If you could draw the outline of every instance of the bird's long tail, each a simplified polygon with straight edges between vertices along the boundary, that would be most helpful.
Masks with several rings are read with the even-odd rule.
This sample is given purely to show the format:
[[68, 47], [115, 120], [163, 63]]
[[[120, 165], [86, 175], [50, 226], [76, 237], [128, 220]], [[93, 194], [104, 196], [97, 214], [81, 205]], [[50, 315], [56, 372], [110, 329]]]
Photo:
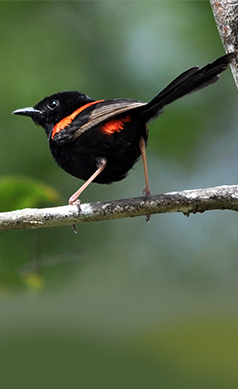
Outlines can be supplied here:
[[187, 70], [181, 74], [175, 79], [164, 89], [146, 105], [145, 105], [141, 111], [141, 118], [147, 122], [151, 119], [157, 116], [163, 111], [163, 107], [169, 104], [183, 96], [196, 91], [202, 89], [207, 86], [216, 82], [219, 78], [219, 74], [226, 70], [229, 65], [233, 59], [237, 57], [237, 53], [230, 53], [219, 58], [212, 63], [205, 66], [206, 67], [200, 68], [197, 66]]

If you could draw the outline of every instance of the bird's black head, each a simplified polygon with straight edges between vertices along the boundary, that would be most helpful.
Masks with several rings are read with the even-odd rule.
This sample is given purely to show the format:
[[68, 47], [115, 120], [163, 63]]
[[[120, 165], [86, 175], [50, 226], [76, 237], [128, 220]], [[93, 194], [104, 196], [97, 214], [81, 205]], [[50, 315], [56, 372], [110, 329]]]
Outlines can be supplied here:
[[31, 117], [35, 124], [43, 127], [48, 135], [49, 135], [53, 128], [59, 121], [73, 113], [77, 109], [85, 104], [94, 101], [85, 95], [79, 92], [71, 91], [65, 92], [60, 92], [47, 97], [42, 100], [33, 107], [31, 107], [15, 110], [12, 114], [27, 116]]

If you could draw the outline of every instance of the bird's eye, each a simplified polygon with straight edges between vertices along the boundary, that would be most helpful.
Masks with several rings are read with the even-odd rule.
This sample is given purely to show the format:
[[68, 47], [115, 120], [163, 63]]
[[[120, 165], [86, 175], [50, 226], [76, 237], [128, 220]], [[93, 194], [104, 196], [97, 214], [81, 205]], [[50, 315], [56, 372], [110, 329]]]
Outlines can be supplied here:
[[51, 101], [48, 105], [48, 107], [50, 110], [54, 110], [59, 104], [59, 102], [55, 100]]

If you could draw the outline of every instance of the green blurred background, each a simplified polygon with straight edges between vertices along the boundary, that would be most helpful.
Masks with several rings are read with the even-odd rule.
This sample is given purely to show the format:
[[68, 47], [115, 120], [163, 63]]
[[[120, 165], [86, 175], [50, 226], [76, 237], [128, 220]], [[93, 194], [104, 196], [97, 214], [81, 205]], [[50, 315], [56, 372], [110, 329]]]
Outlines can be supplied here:
[[[70, 227], [28, 231], [2, 232], [0, 236], [0, 285], [2, 350], [12, 356], [10, 345], [26, 352], [22, 363], [29, 363], [31, 352], [41, 344], [40, 351], [44, 356], [43, 343], [54, 351], [48, 355], [55, 361], [73, 348], [72, 358], [79, 363], [71, 370], [80, 374], [96, 367], [112, 382], [109, 386], [114, 388], [114, 378], [122, 379], [121, 372], [125, 371], [133, 380], [136, 376], [144, 388], [142, 375], [159, 381], [163, 388], [238, 388], [237, 356], [238, 230], [238, 215], [224, 210], [187, 217], [180, 214], [154, 215], [148, 224], [143, 217], [77, 226], [78, 234], [74, 234]], [[181, 72], [194, 65], [205, 65], [224, 53], [208, 1], [1, 1], [0, 6], [0, 88], [1, 123], [0, 138], [0, 207], [1, 211], [29, 207], [55, 206], [67, 203], [68, 198], [82, 183], [57, 167], [50, 154], [43, 129], [34, 126], [30, 119], [10, 116], [13, 110], [33, 105], [47, 95], [64, 90], [79, 90], [96, 99], [124, 97], [146, 101], [152, 98], [169, 82]], [[226, 71], [217, 84], [166, 107], [164, 114], [150, 125], [148, 160], [151, 189], [155, 193], [237, 183], [238, 169], [237, 93], [230, 71]], [[85, 202], [140, 196], [145, 185], [141, 160], [124, 181], [107, 186], [92, 184], [80, 197]]]

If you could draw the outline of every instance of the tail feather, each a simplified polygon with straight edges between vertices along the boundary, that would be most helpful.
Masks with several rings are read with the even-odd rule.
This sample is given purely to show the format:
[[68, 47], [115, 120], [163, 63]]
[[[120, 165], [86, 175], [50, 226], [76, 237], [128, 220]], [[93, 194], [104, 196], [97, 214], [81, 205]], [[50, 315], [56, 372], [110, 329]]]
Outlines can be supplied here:
[[144, 107], [141, 113], [141, 118], [147, 122], [151, 119], [155, 117], [159, 114], [163, 112], [163, 107], [182, 97], [186, 95], [204, 88], [205, 87], [216, 82], [219, 78], [219, 74], [226, 70], [229, 65], [233, 59], [237, 57], [237, 53], [230, 53], [219, 58], [215, 61], [213, 63], [209, 64], [202, 68], [194, 67], [184, 72], [180, 75], [174, 80]]

